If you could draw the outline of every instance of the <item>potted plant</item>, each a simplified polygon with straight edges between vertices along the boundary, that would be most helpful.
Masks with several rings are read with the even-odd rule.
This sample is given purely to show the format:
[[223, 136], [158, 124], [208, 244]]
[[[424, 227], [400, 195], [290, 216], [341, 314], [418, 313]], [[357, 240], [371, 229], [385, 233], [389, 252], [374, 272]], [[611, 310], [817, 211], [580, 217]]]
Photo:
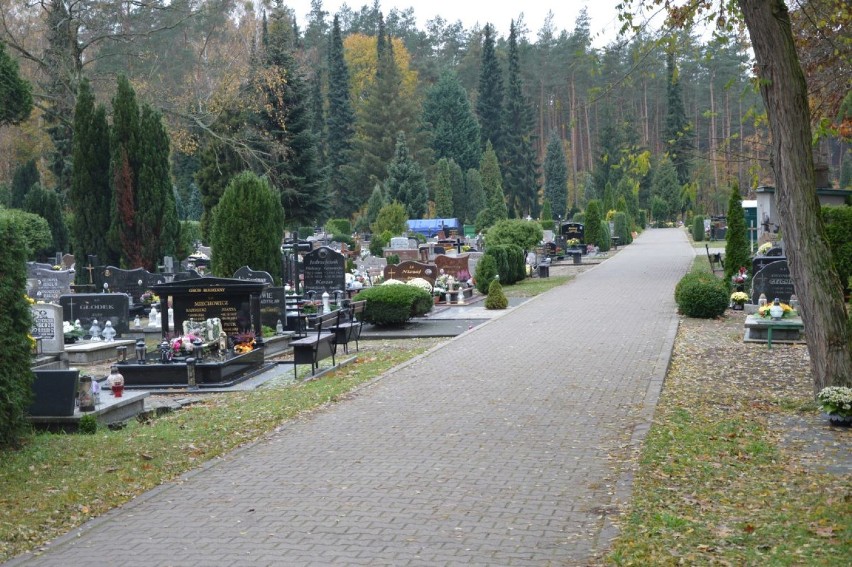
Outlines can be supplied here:
[[830, 422], [837, 425], [852, 425], [852, 388], [841, 386], [830, 386], [822, 389], [817, 396], [817, 400], [820, 405], [821, 410], [828, 416]]
[[83, 332], [82, 328], [77, 327], [71, 323], [67, 321], [63, 321], [63, 326], [64, 344], [72, 344], [76, 342], [83, 337]]
[[732, 293], [730, 297], [731, 303], [734, 310], [743, 310], [745, 302], [748, 301], [749, 297], [745, 292], [737, 291]]

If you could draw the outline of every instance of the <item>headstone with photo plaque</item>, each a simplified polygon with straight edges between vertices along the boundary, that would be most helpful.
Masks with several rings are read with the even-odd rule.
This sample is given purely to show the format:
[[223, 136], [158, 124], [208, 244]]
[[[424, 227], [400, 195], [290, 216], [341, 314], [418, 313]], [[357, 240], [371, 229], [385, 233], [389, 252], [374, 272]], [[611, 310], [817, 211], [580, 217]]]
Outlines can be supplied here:
[[46, 354], [56, 354], [64, 351], [63, 310], [61, 305], [50, 303], [40, 303], [31, 305], [31, 309], [33, 325], [31, 331], [31, 335], [41, 341], [41, 351]]

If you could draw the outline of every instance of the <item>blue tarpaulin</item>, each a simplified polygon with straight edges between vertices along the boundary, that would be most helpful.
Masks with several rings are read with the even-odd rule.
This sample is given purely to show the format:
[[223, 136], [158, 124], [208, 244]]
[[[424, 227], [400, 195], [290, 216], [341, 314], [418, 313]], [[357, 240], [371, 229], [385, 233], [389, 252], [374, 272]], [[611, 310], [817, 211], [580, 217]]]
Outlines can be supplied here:
[[460, 232], [461, 226], [457, 218], [449, 218], [447, 219], [416, 219], [407, 221], [409, 231], [415, 232], [423, 235], [427, 237], [433, 237], [446, 228], [448, 233], [452, 228]]

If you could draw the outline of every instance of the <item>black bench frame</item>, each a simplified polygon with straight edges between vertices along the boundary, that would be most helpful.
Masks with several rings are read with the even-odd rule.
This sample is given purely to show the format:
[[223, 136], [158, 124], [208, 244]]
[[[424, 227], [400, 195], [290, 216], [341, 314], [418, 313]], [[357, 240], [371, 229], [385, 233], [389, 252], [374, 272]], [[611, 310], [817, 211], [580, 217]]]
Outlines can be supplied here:
[[338, 323], [337, 339], [338, 343], [343, 345], [344, 353], [348, 354], [348, 343], [354, 340], [356, 344], [356, 352], [359, 351], [359, 340], [363, 326], [363, 314], [366, 308], [366, 300], [360, 300], [351, 302], [348, 311], [348, 320]]
[[293, 349], [294, 380], [298, 378], [297, 369], [300, 364], [311, 364], [311, 376], [315, 375], [320, 360], [331, 357], [333, 366], [335, 364], [339, 319], [341, 311], [335, 310], [330, 313], [317, 316], [314, 320], [314, 328], [309, 330], [306, 337], [291, 342], [290, 345]]

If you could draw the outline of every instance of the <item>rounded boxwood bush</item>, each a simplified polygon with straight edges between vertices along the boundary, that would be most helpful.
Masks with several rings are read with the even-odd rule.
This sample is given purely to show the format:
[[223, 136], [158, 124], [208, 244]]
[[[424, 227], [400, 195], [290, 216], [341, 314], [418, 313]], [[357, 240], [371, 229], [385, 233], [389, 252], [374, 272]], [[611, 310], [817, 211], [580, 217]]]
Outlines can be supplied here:
[[377, 325], [392, 325], [404, 323], [412, 317], [421, 316], [433, 308], [434, 302], [430, 293], [415, 286], [403, 285], [384, 285], [366, 289], [360, 292], [355, 296], [355, 300], [366, 300], [367, 302], [363, 317], [365, 322]]
[[699, 242], [704, 240], [705, 233], [704, 226], [704, 217], [700, 215], [696, 215], [693, 219], [692, 234], [694, 242]]
[[729, 293], [728, 288], [724, 281], [712, 275], [703, 273], [689, 273], [678, 282], [675, 289], [675, 299], [680, 312], [688, 317], [699, 318], [714, 318], [723, 314], [729, 303]]

